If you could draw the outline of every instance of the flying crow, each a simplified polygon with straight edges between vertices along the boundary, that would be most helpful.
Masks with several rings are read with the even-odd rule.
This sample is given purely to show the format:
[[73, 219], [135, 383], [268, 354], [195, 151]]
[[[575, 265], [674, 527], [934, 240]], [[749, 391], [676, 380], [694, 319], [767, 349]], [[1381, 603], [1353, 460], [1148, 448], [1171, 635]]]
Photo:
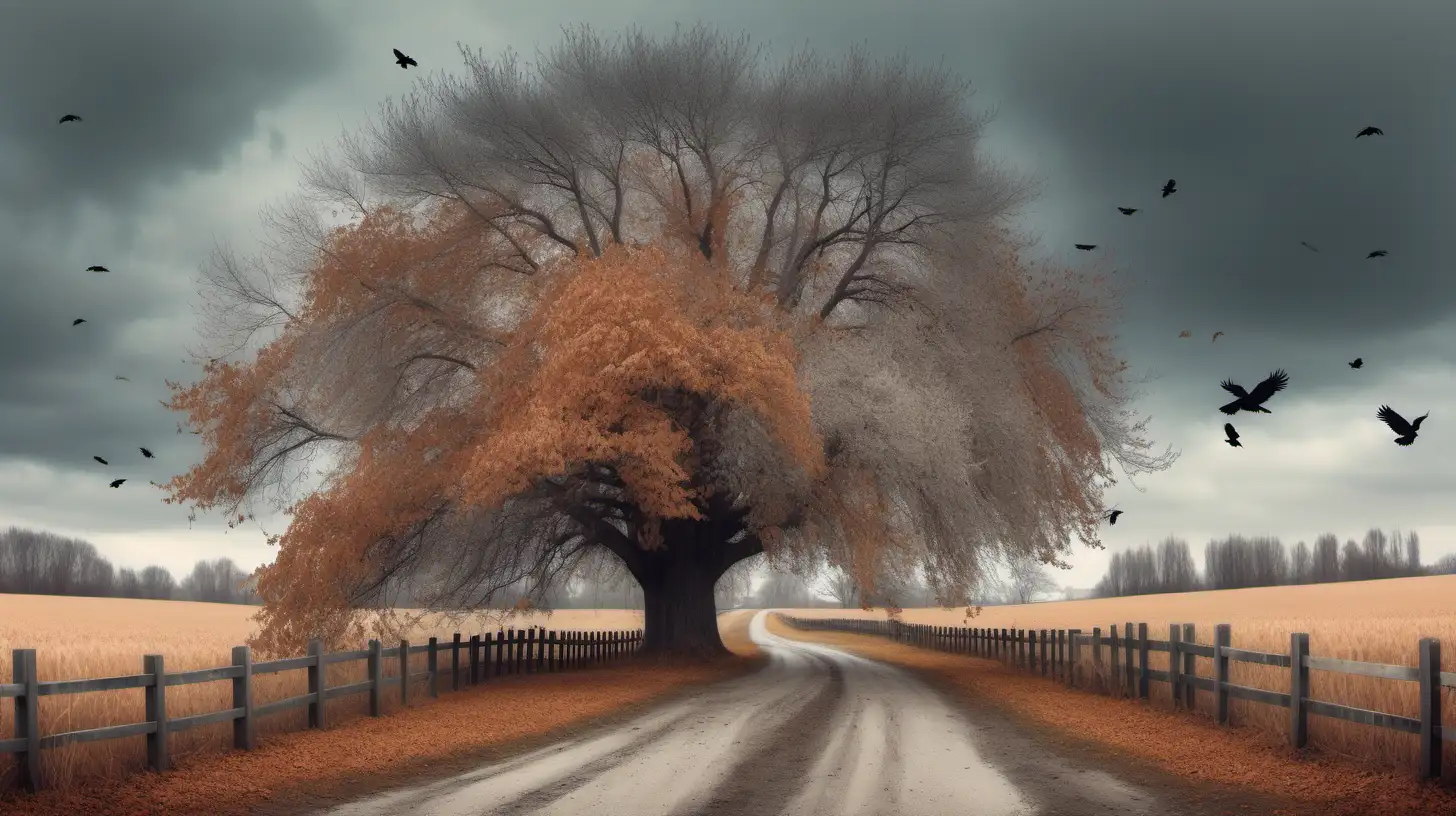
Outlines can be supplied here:
[[1137, 208], [1133, 208], [1121, 207], [1120, 206], [1116, 208], [1123, 214], [1129, 216], [1139, 211]]
[[1384, 257], [1388, 254], [1386, 250], [1376, 250], [1371, 252], [1367, 255], [1367, 259], [1375, 258], [1380, 257]]
[[1075, 244], [1075, 248], [1079, 250], [1085, 251], [1089, 251], [1095, 249], [1097, 245], [1087, 244]]
[[1265, 380], [1260, 383], [1250, 392], [1246, 392], [1244, 388], [1228, 380], [1221, 382], [1222, 388], [1238, 398], [1234, 401], [1220, 407], [1219, 410], [1226, 415], [1233, 415], [1241, 410], [1249, 412], [1272, 413], [1262, 405], [1277, 392], [1282, 390], [1288, 385], [1288, 375], [1282, 370], [1276, 370]]
[[123, 478], [114, 480], [110, 484], [110, 488], [119, 488], [127, 479]]
[[78, 318], [73, 321], [72, 325], [75, 326], [87, 322], [84, 318]]
[[1300, 244], [1311, 251], [1318, 252], [1319, 250], [1315, 247], [1307, 242], [1301, 240]]
[[104, 465], [109, 465], [108, 461], [98, 456], [93, 456], [94, 460]]
[[1112, 510], [1107, 517], [1109, 524], [1116, 525], [1117, 520], [1124, 511], [1116, 510]]
[[1190, 338], [1192, 335], [1191, 331], [1187, 330], [1182, 330], [1184, 331], [1180, 331], [1179, 338]]
[[418, 67], [417, 61], [406, 55], [396, 48], [392, 50], [396, 59], [396, 63], [402, 68], [407, 70], [410, 66]]
[[1162, 187], [1162, 197], [1165, 198], [1176, 192], [1176, 180], [1170, 178], [1166, 184]]
[[86, 271], [99, 273], [104, 272], [109, 272], [110, 270], [103, 266], [99, 265], [93, 265], [95, 266], [88, 267]]
[[82, 118], [73, 114], [68, 114], [59, 119], [58, 124], [64, 124], [70, 122], [77, 122], [82, 121]]
[[1225, 333], [1221, 331], [1217, 331], [1213, 334], [1211, 342], [1216, 342], [1217, 338], [1225, 334]]
[[140, 447], [139, 449], [145, 458], [155, 458], [153, 453], [145, 447]]
[[1364, 136], [1379, 135], [1383, 135], [1383, 130], [1377, 127], [1372, 126], [1368, 126], [1360, 131], [1355, 138], [1357, 139]]
[[1394, 441], [1396, 445], [1410, 446], [1417, 437], [1417, 433], [1424, 419], [1429, 416], [1429, 412], [1410, 423], [1388, 406], [1382, 406], [1377, 413], [1378, 418], [1387, 424], [1398, 436]]
[[1357, 358], [1347, 364], [1353, 369], [1360, 369], [1363, 365], [1363, 358]]
[[130, 382], [129, 378], [121, 375], [115, 375], [114, 379], [121, 381], [126, 381]]
[[1232, 447], [1242, 447], [1240, 442], [1238, 433], [1232, 424], [1227, 423], [1223, 426], [1227, 437], [1225, 441]]

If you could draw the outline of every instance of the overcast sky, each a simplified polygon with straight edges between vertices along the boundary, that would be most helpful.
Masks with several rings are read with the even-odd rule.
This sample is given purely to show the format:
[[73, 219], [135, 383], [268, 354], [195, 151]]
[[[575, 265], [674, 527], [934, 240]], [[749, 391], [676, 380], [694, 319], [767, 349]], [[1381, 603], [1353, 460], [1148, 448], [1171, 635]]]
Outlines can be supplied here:
[[[389, 49], [400, 47], [429, 72], [462, 70], [456, 42], [497, 52], [509, 45], [528, 55], [558, 39], [561, 24], [587, 22], [609, 31], [632, 22], [653, 31], [703, 21], [746, 32], [779, 51], [805, 42], [830, 53], [854, 42], [951, 66], [978, 88], [975, 104], [998, 111], [986, 148], [996, 157], [1043, 180], [1043, 194], [1022, 222], [1052, 258], [1119, 268], [1135, 278], [1121, 339], [1134, 371], [1153, 374], [1141, 403], [1155, 439], [1184, 452], [1173, 470], [1114, 488], [1107, 499], [1127, 513], [1104, 536], [1107, 552], [1079, 551], [1061, 582], [1090, 587], [1112, 552], [1178, 534], [1196, 545], [1231, 532], [1280, 536], [1290, 545], [1328, 531], [1357, 539], [1370, 525], [1418, 530], [1428, 560], [1456, 550], [1456, 412], [1456, 272], [1436, 244], [1456, 220], [1456, 51], [1448, 47], [1456, 8], [1439, 0], [1295, 0], [1207, 3], [1142, 0], [975, 2], [840, 0], [434, 2], [421, 6], [376, 0], [197, 2], [52, 0], [11, 5], [1, 34], [0, 283], [0, 521], [85, 537], [122, 567], [159, 563], [181, 574], [198, 558], [228, 555], [249, 569], [272, 557], [256, 527], [224, 534], [216, 518], [189, 527], [185, 509], [163, 505], [148, 480], [163, 482], [201, 457], [193, 436], [177, 436], [163, 381], [196, 378], [182, 358], [196, 344], [195, 275], [218, 239], [247, 252], [260, 232], [258, 210], [297, 189], [299, 161], [409, 89], [417, 73], [395, 67]], [[1292, 379], [1267, 416], [1237, 418], [1245, 449], [1222, 444], [1223, 377], [1250, 386], [1281, 366]], [[1433, 413], [1416, 446], [1399, 449], [1374, 413], [1385, 402], [1409, 417]], [[1353, 139], [1367, 124], [1384, 128], [1384, 137]], [[1180, 192], [1163, 200], [1158, 189], [1173, 176]], [[1075, 242], [1099, 244], [1090, 257], [1071, 248]], [[1115, 206], [1145, 208], [1124, 218]], [[85, 122], [56, 125], [69, 112]]]

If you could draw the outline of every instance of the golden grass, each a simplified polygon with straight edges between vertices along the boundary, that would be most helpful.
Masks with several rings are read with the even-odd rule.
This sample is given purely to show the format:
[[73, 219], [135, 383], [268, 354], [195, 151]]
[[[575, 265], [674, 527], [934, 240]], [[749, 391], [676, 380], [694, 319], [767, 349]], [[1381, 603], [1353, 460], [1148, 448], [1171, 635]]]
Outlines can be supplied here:
[[186, 757], [165, 774], [145, 773], [31, 795], [0, 796], [0, 811], [10, 816], [137, 816], [161, 813], [230, 816], [259, 812], [320, 811], [325, 805], [359, 798], [361, 783], [380, 789], [419, 783], [422, 778], [490, 761], [514, 743], [573, 731], [607, 715], [628, 714], [686, 688], [733, 678], [760, 665], [762, 659], [747, 637], [749, 613], [728, 613], [719, 619], [720, 632], [734, 656], [712, 661], [629, 661], [607, 668], [495, 680], [383, 718], [361, 717], [329, 728], [270, 734], [255, 750]]
[[[1251, 650], [1288, 654], [1291, 632], [1309, 633], [1311, 655], [1410, 666], [1418, 665], [1418, 639], [1431, 636], [1443, 641], [1443, 671], [1456, 671], [1456, 576], [1429, 577], [1289, 587], [1277, 587], [1059, 602], [985, 608], [979, 616], [968, 620], [963, 609], [906, 609], [901, 616], [905, 622], [947, 626], [1038, 629], [1079, 628], [1087, 633], [1099, 625], [1105, 634], [1115, 623], [1120, 637], [1125, 622], [1148, 623], [1151, 639], [1167, 640], [1171, 623], [1194, 623], [1197, 643], [1212, 643], [1215, 624], [1231, 624], [1231, 646]], [[1375, 763], [1377, 767], [1412, 769], [1419, 752], [1414, 735], [1311, 715], [1308, 722], [1310, 747]], [[1311, 698], [1410, 717], [1419, 716], [1418, 686], [1414, 682], [1310, 671]], [[1288, 738], [1288, 709], [1233, 699], [1230, 708], [1231, 721], [1281, 739]], [[1289, 691], [1289, 670], [1232, 661], [1229, 680], [1236, 684], [1278, 691]], [[835, 617], [885, 619], [884, 610], [803, 609], [784, 612], [800, 618]], [[1456, 730], [1456, 689], [1447, 689], [1443, 696], [1443, 725]], [[1155, 705], [1171, 706], [1169, 685], [1153, 681], [1150, 694]], [[1211, 716], [1215, 703], [1211, 692], [1198, 691], [1197, 711]], [[1448, 743], [1445, 752], [1446, 773], [1456, 775], [1456, 744]], [[1212, 659], [1197, 658], [1197, 674], [1212, 677]], [[1154, 652], [1149, 656], [1152, 668], [1167, 669], [1167, 654]], [[1092, 663], [1088, 650], [1083, 650], [1084, 671], [1090, 674]]]
[[825, 643], [865, 657], [911, 669], [946, 692], [975, 706], [991, 703], [1033, 728], [1059, 732], [1072, 739], [1136, 757], [1183, 778], [1272, 795], [1289, 805], [1271, 812], [1288, 816], [1427, 816], [1456, 813], [1456, 790], [1417, 783], [1407, 771], [1376, 772], [1344, 758], [1318, 754], [1298, 756], [1282, 743], [1242, 728], [1223, 728], [1204, 718], [1193, 718], [1161, 708], [1068, 689], [1064, 684], [1038, 676], [1030, 677], [997, 661], [917, 648], [874, 636], [796, 628], [771, 616], [766, 625], [772, 633], [795, 640]]
[[[0, 594], [0, 678], [9, 683], [12, 673], [12, 648], [36, 648], [37, 670], [42, 681], [97, 678], [141, 673], [143, 654], [162, 654], [168, 673], [231, 665], [231, 648], [242, 644], [253, 630], [256, 607], [206, 603]], [[144, 739], [132, 738], [62, 746], [41, 752], [46, 786], [64, 787], [122, 774], [145, 766]], [[145, 720], [143, 689], [47, 696], [40, 703], [40, 727], [44, 735]], [[505, 626], [541, 626], [554, 630], [586, 631], [638, 629], [642, 626], [642, 612], [629, 610], [562, 610], [549, 614], [512, 615]], [[230, 681], [169, 687], [167, 699], [168, 717], [180, 717], [232, 708]], [[225, 722], [175, 734], [170, 741], [174, 761], [231, 747], [231, 726]], [[299, 670], [255, 677], [254, 690], [258, 704], [307, 693], [306, 672]], [[411, 643], [423, 643], [432, 635], [447, 643], [456, 630], [465, 638], [497, 629], [494, 621], [471, 628], [434, 616], [409, 632]], [[256, 729], [259, 736], [306, 726], [306, 709], [299, 708], [260, 719]], [[329, 701], [327, 719], [334, 723], [367, 714], [367, 693]], [[328, 685], [337, 686], [367, 679], [364, 661], [328, 666]], [[13, 706], [8, 698], [0, 702], [0, 735], [12, 734]], [[0, 789], [13, 778], [12, 756], [0, 756]], [[442, 697], [449, 691], [448, 657], [441, 656]], [[411, 672], [424, 670], [426, 655], [412, 655]], [[400, 704], [397, 690], [385, 695], [387, 710]], [[426, 688], [420, 682], [411, 687], [411, 697], [424, 696]]]

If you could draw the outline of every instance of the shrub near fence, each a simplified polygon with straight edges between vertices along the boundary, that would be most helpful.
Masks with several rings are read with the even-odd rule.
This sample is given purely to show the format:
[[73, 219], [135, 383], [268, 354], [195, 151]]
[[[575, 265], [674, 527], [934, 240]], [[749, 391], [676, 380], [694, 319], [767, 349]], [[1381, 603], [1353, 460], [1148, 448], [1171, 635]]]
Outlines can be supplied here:
[[[1419, 666], [1412, 667], [1346, 660], [1310, 655], [1308, 634], [1291, 633], [1289, 653], [1268, 653], [1232, 648], [1230, 625], [1217, 625], [1213, 644], [1197, 644], [1192, 624], [1170, 625], [1168, 640], [1150, 639], [1147, 624], [1124, 623], [1121, 637], [1115, 624], [1104, 635], [1102, 628], [1047, 630], [939, 626], [864, 619], [809, 619], [778, 615], [795, 628], [881, 635], [910, 645], [1000, 660], [1008, 665], [1089, 690], [1147, 700], [1152, 680], [1169, 685], [1173, 706], [1196, 711], [1197, 690], [1213, 694], [1215, 720], [1228, 725], [1231, 698], [1289, 709], [1288, 737], [1292, 748], [1306, 748], [1310, 714], [1416, 735], [1419, 742], [1418, 777], [1440, 779], [1443, 741], [1456, 743], [1456, 730], [1442, 728], [1442, 688], [1456, 688], [1456, 672], [1441, 672], [1440, 641], [1428, 637], [1419, 641]], [[1414, 718], [1348, 706], [1310, 698], [1309, 672], [1313, 670], [1419, 683], [1419, 716]], [[1288, 691], [1274, 691], [1230, 683], [1230, 664], [1238, 662], [1288, 669]], [[1152, 651], [1168, 654], [1168, 668], [1162, 671], [1149, 666]], [[1212, 659], [1213, 677], [1197, 675], [1196, 658]], [[1089, 649], [1093, 669], [1087, 673], [1081, 649]]]
[[[22, 790], [33, 791], [43, 788], [40, 751], [68, 744], [145, 736], [148, 768], [161, 772], [170, 766], [169, 737], [173, 734], [215, 723], [232, 722], [234, 749], [253, 749], [257, 719], [282, 711], [307, 707], [309, 728], [326, 728], [327, 700], [368, 692], [370, 716], [382, 716], [385, 688], [398, 685], [400, 705], [409, 705], [412, 681], [425, 681], [430, 699], [439, 696], [442, 656], [450, 661], [445, 673], [452, 691], [506, 674], [558, 672], [588, 667], [623, 657], [640, 649], [643, 631], [558, 632], [532, 628], [503, 630], [463, 640], [457, 632], [448, 644], [431, 637], [427, 644], [411, 645], [407, 640], [387, 649], [374, 639], [365, 650], [326, 653], [318, 641], [311, 642], [308, 655], [254, 663], [249, 646], [233, 647], [233, 665], [167, 674], [163, 655], [144, 655], [141, 674], [94, 679], [39, 681], [36, 670], [36, 652], [32, 649], [13, 650], [13, 682], [0, 684], [0, 699], [13, 698], [14, 738], [0, 740], [0, 754], [16, 754], [17, 781]], [[41, 697], [139, 688], [145, 691], [145, 721], [44, 735], [38, 726]], [[168, 717], [166, 691], [169, 687], [223, 681], [231, 683], [232, 708], [184, 717]], [[306, 670], [309, 690], [305, 694], [259, 704], [252, 688], [255, 676]], [[360, 661], [367, 663], [367, 680], [330, 687], [325, 680], [327, 666]], [[410, 672], [409, 657], [420, 654], [426, 656], [426, 670]]]

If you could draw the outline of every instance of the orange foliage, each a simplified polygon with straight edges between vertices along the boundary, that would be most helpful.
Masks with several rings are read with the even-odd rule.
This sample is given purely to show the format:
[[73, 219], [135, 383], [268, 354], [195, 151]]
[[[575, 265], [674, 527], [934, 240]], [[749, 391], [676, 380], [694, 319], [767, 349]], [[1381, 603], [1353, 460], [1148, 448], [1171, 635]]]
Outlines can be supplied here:
[[572, 473], [587, 462], [615, 464], [633, 500], [650, 518], [700, 518], [693, 501], [703, 498], [691, 467], [692, 437], [662, 398], [677, 391], [754, 411], [796, 464], [816, 474], [823, 469], [822, 448], [813, 428], [809, 402], [795, 380], [796, 351], [786, 334], [772, 327], [773, 313], [758, 299], [742, 294], [697, 256], [672, 256], [660, 250], [613, 247], [603, 257], [579, 262], [576, 269], [545, 294], [534, 316], [519, 329], [517, 340], [489, 372], [492, 383], [477, 410], [488, 419], [461, 476], [462, 498], [468, 504], [492, 507], [546, 474]]

